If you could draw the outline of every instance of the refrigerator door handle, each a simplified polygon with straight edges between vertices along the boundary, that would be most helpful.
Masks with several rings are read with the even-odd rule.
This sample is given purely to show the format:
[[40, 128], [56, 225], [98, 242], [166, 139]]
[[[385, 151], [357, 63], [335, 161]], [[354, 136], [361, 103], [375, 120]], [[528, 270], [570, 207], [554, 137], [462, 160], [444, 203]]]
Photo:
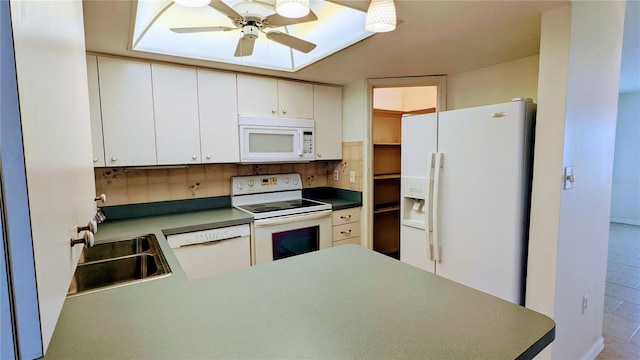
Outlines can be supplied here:
[[433, 224], [432, 220], [433, 206], [434, 173], [434, 166], [436, 153], [430, 153], [429, 162], [428, 166], [429, 170], [428, 182], [427, 187], [428, 191], [426, 209], [425, 230], [427, 250], [427, 254], [430, 261], [434, 259], [433, 244]]
[[443, 167], [443, 153], [437, 152], [435, 155], [434, 175], [433, 186], [433, 198], [432, 196], [433, 209], [430, 223], [433, 229], [433, 246], [434, 248], [432, 252], [434, 255], [434, 260], [441, 263], [441, 248], [439, 242], [439, 232], [438, 221], [437, 221], [439, 213], [439, 188], [441, 168]]

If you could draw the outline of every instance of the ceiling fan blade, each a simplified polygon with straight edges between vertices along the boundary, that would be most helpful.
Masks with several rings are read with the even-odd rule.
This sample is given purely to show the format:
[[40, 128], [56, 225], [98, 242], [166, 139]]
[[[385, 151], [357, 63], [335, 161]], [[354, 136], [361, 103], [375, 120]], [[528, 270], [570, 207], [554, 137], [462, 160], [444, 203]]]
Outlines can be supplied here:
[[244, 17], [233, 9], [220, 0], [211, 0], [209, 4], [210, 7], [218, 11], [228, 17], [236, 23], [238, 20], [242, 20]]
[[201, 32], [224, 31], [228, 31], [236, 29], [236, 28], [224, 26], [207, 26], [203, 27], [191, 27], [177, 28], [173, 28], [169, 29], [173, 32], [178, 33], [196, 33]]
[[267, 32], [267, 38], [274, 41], [304, 53], [307, 53], [315, 49], [316, 45], [310, 42], [304, 40], [284, 33], [279, 31], [274, 31]]
[[256, 37], [244, 36], [246, 37], [241, 37], [238, 42], [234, 55], [235, 57], [239, 57], [248, 56], [252, 55]]
[[270, 27], [278, 27], [297, 24], [306, 22], [315, 21], [318, 19], [315, 13], [310, 10], [306, 16], [299, 18], [290, 18], [284, 17], [276, 13], [265, 18], [263, 25]]

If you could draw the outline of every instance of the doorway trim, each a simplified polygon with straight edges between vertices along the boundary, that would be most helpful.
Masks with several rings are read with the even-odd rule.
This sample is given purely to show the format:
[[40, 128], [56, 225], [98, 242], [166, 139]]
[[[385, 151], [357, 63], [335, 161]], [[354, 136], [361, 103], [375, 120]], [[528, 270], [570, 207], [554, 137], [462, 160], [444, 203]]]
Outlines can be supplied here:
[[447, 75], [434, 75], [432, 76], [394, 77], [390, 78], [371, 78], [366, 80], [366, 92], [365, 102], [366, 112], [365, 135], [363, 145], [363, 204], [364, 220], [362, 226], [365, 233], [362, 245], [369, 249], [373, 249], [373, 175], [373, 166], [372, 162], [373, 156], [372, 127], [373, 129], [373, 88], [388, 88], [411, 87], [433, 86], [437, 87], [437, 101], [436, 112], [442, 111], [446, 110], [447, 84]]

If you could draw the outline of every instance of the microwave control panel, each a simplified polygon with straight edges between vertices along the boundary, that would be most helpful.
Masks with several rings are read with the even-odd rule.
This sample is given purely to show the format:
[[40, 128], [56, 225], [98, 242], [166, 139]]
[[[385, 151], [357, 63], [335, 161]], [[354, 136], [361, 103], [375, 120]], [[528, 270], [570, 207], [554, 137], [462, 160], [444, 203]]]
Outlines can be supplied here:
[[306, 154], [311, 154], [314, 152], [313, 147], [313, 136], [312, 132], [304, 132], [303, 135], [303, 152]]

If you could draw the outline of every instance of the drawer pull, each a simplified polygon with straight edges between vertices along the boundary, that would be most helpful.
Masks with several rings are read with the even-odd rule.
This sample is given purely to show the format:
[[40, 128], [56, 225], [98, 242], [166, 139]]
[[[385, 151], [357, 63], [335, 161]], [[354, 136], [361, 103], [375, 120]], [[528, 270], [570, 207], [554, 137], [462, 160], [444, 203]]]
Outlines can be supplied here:
[[340, 216], [341, 219], [349, 219], [351, 218], [351, 214], [347, 215]]
[[340, 233], [344, 235], [349, 234], [353, 231], [350, 229], [346, 231], [341, 231]]

